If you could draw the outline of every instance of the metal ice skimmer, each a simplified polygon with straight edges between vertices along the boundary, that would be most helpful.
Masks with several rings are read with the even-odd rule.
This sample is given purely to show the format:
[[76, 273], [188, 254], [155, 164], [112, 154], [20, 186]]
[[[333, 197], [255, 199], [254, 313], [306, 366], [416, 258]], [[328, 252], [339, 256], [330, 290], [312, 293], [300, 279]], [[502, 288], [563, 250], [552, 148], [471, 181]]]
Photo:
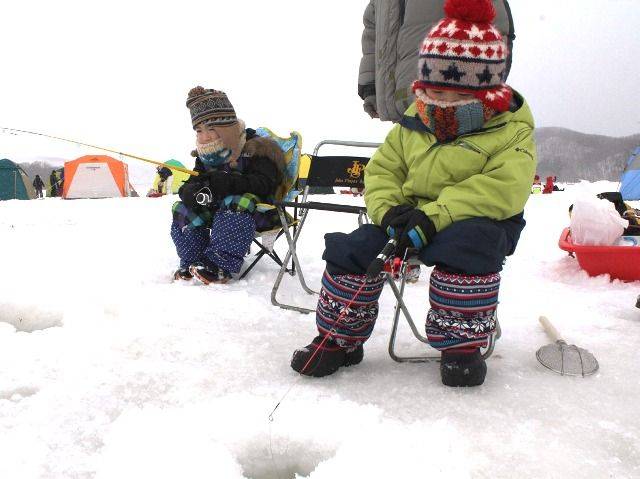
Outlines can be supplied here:
[[540, 348], [536, 353], [537, 360], [544, 366], [549, 369], [562, 375], [577, 376], [587, 376], [595, 373], [599, 369], [599, 365], [595, 357], [588, 351], [575, 345], [568, 345], [560, 336], [558, 332], [551, 322], [544, 316], [540, 316], [539, 320], [550, 339], [554, 342]]

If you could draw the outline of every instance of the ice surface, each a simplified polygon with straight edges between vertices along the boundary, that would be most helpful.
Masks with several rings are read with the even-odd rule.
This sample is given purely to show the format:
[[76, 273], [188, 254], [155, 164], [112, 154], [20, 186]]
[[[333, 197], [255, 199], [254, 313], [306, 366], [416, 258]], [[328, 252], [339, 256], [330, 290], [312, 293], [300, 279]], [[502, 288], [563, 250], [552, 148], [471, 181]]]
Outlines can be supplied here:
[[[635, 375], [640, 365], [640, 311], [634, 307], [639, 283], [610, 282], [608, 277], [589, 278], [556, 244], [561, 231], [568, 223], [567, 209], [578, 193], [616, 190], [615, 183], [569, 185], [566, 192], [532, 196], [526, 208], [527, 225], [515, 255], [508, 262], [503, 274], [499, 313], [503, 334], [490, 361], [486, 383], [480, 388], [461, 390], [442, 387], [436, 364], [396, 364], [386, 352], [393, 307], [391, 291], [384, 290], [378, 324], [365, 349], [364, 363], [323, 379], [299, 378], [288, 365], [293, 350], [308, 343], [315, 334], [314, 317], [272, 307], [268, 296], [277, 271], [275, 264], [264, 260], [245, 281], [210, 287], [170, 282], [177, 261], [169, 234], [171, 198], [11, 201], [0, 202], [0, 239], [3, 269], [0, 289], [0, 478], [218, 478], [459, 477], [487, 478], [592, 477], [632, 478], [640, 476], [640, 384]], [[567, 340], [590, 350], [601, 363], [597, 375], [584, 379], [557, 376], [537, 363], [534, 352], [548, 341], [536, 320], [541, 313], [549, 317]], [[312, 211], [300, 241], [300, 253], [309, 283], [317, 288], [322, 270], [323, 233], [354, 228], [355, 217]], [[420, 282], [407, 288], [408, 304], [417, 319], [426, 314], [428, 270], [423, 270]], [[282, 298], [313, 307], [314, 298], [298, 291], [295, 278], [287, 278]], [[403, 324], [398, 348], [417, 353], [422, 349]], [[271, 423], [268, 415], [284, 395]], [[340, 201], [355, 203], [362, 200], [342, 197]]]

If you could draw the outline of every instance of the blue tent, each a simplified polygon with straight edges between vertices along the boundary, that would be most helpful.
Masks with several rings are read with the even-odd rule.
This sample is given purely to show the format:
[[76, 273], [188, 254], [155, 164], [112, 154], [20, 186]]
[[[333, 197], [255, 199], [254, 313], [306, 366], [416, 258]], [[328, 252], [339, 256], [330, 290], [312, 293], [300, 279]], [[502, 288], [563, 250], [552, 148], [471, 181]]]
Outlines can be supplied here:
[[0, 200], [21, 199], [34, 199], [35, 193], [31, 181], [22, 168], [15, 163], [7, 159], [0, 159]]
[[632, 153], [627, 161], [627, 164], [622, 174], [621, 180], [620, 193], [622, 194], [623, 200], [640, 200], [640, 147], [637, 147]]

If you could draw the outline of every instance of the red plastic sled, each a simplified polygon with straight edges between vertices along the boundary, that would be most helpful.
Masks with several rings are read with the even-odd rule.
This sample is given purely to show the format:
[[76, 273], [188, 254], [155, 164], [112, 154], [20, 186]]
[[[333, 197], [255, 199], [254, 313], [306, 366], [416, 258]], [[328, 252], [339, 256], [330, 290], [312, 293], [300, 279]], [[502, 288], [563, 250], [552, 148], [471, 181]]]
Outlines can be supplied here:
[[571, 253], [575, 253], [580, 267], [584, 270], [591, 276], [596, 276], [602, 274], [609, 274], [612, 279], [619, 279], [625, 281], [631, 281], [640, 280], [640, 247], [636, 246], [599, 246], [577, 245], [573, 243], [569, 228], [565, 228], [562, 232], [558, 244], [561, 249]]

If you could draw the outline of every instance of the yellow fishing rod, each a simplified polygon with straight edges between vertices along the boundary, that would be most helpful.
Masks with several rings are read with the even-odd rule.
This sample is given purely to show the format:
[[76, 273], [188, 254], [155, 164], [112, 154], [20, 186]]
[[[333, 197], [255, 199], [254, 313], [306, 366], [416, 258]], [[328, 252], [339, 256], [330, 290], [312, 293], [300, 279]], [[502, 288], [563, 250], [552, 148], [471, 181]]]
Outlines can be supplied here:
[[196, 171], [181, 167], [167, 164], [157, 161], [111, 149], [85, 143], [51, 135], [30, 131], [10, 128], [0, 127], [4, 131], [23, 133], [63, 141], [101, 150], [143, 161], [175, 170], [194, 176], [198, 176], [198, 172]]

